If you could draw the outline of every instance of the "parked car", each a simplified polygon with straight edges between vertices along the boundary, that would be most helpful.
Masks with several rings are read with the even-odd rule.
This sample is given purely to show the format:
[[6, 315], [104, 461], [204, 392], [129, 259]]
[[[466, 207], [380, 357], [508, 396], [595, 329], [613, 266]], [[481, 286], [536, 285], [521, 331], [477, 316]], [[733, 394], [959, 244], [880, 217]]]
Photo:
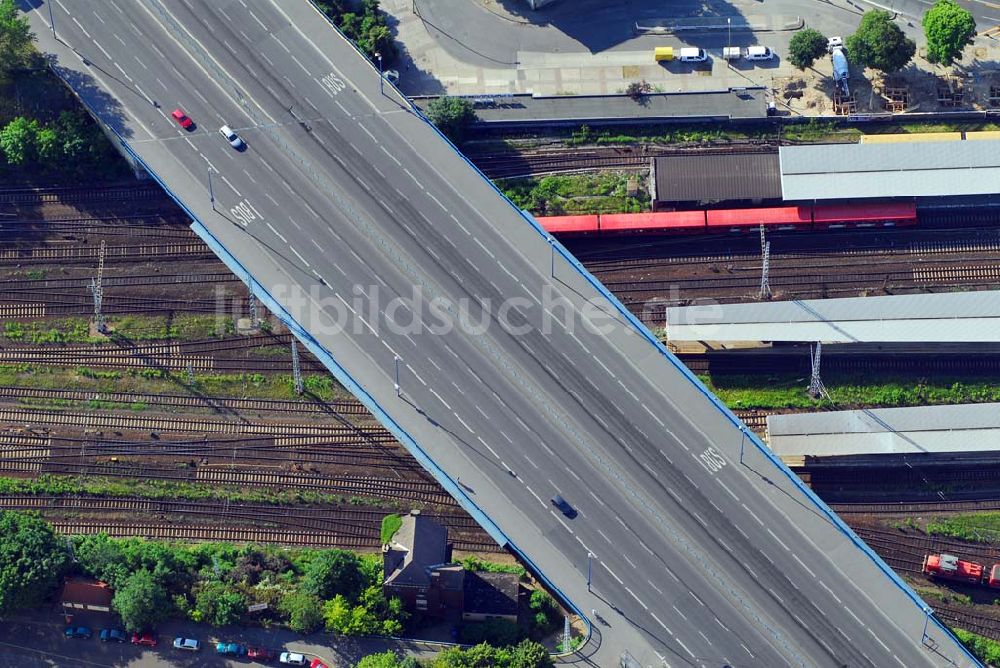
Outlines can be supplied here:
[[200, 651], [200, 644], [198, 640], [188, 638], [178, 637], [173, 640], [173, 648], [188, 651]]
[[114, 628], [116, 629], [102, 629], [99, 636], [101, 641], [104, 642], [114, 641], [120, 643], [127, 642], [128, 638], [124, 630]]
[[279, 657], [279, 661], [281, 664], [296, 665], [306, 665], [306, 660], [303, 654], [291, 652], [282, 652]]
[[558, 494], [551, 499], [551, 503], [561, 512], [567, 517], [571, 519], [577, 516], [577, 511], [566, 501]]
[[755, 45], [746, 48], [745, 58], [750, 61], [765, 60], [770, 60], [774, 58], [774, 53], [770, 48], [765, 46]]
[[171, 112], [171, 115], [181, 127], [187, 130], [192, 130], [194, 127], [194, 123], [185, 113], [182, 109], [178, 108]]
[[240, 151], [245, 145], [242, 139], [228, 126], [225, 125], [220, 128], [220, 133], [225, 137], [232, 147]]
[[319, 659], [318, 658], [314, 658], [309, 665], [312, 668], [329, 668], [326, 664]]
[[679, 60], [682, 62], [705, 62], [708, 58], [708, 54], [704, 49], [691, 47], [687, 47], [679, 49]]
[[216, 650], [218, 654], [222, 655], [243, 656], [247, 654], [247, 647], [244, 645], [236, 643], [229, 643], [219, 642], [216, 646]]
[[155, 636], [151, 633], [146, 633], [141, 634], [137, 633], [133, 633], [131, 639], [132, 644], [151, 647], [155, 647], [158, 642]]
[[263, 662], [268, 662], [274, 659], [276, 655], [275, 652], [267, 648], [254, 646], [249, 646], [247, 649], [247, 658], [256, 659]]
[[83, 626], [78, 626], [74, 627], [72, 626], [66, 628], [64, 632], [65, 637], [70, 638], [77, 638], [88, 639], [92, 637], [92, 633], [90, 628]]

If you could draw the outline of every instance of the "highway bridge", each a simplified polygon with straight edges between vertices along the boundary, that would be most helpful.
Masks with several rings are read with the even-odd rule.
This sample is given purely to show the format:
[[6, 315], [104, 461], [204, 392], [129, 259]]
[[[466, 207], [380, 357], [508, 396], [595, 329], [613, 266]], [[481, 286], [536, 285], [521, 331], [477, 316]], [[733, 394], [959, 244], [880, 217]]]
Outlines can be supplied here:
[[[595, 666], [616, 666], [625, 653], [643, 666], [978, 666], [908, 588], [812, 495], [554, 240], [497, 193], [305, 0], [21, 0], [52, 66], [191, 215], [195, 231], [499, 541], [512, 545], [590, 623], [594, 632], [575, 660]], [[246, 139], [245, 151], [235, 151], [217, 130], [226, 123]], [[182, 107], [197, 126], [185, 131], [169, 115]], [[575, 508], [572, 519], [550, 505], [557, 493]]]

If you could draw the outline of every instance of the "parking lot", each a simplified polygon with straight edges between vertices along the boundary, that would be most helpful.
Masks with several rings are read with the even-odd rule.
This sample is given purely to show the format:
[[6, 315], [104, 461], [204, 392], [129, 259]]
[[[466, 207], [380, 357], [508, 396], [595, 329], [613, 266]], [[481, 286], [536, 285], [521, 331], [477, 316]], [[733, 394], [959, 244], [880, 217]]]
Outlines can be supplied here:
[[[208, 626], [173, 622], [165, 623], [155, 634], [158, 643], [156, 647], [139, 647], [130, 643], [102, 642], [97, 638], [101, 629], [113, 626], [108, 615], [93, 613], [78, 616], [73, 622], [73, 626], [85, 625], [94, 633], [90, 639], [64, 637], [66, 625], [58, 611], [44, 610], [0, 620], [0, 668], [66, 668], [134, 666], [144, 668], [173, 667], [278, 666], [278, 660], [262, 663], [243, 657], [235, 658], [219, 656], [214, 646], [221, 641], [268, 647], [278, 652], [286, 650], [304, 654], [309, 661], [316, 657], [332, 668], [350, 667], [362, 656], [392, 648], [418, 656], [431, 656], [437, 649], [418, 642], [395, 643], [387, 640], [363, 638], [335, 638], [329, 634], [318, 634], [302, 637], [284, 629], [249, 628], [214, 629]], [[177, 650], [172, 647], [173, 639], [178, 636], [198, 639], [202, 647], [196, 652]]]

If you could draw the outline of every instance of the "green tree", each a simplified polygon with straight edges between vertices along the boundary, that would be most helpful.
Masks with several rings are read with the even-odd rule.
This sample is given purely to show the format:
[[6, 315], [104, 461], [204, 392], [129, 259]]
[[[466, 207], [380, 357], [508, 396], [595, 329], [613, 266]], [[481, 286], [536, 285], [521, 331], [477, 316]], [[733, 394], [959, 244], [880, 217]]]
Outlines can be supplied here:
[[350, 627], [351, 619], [351, 605], [343, 595], [338, 595], [326, 602], [323, 607], [323, 616], [325, 624], [327, 630], [337, 632], [343, 634], [347, 634]]
[[965, 46], [971, 44], [976, 34], [976, 22], [971, 13], [953, 0], [938, 0], [924, 15], [922, 22], [927, 43], [927, 58], [930, 62], [945, 65], [951, 65], [953, 61], [960, 57]]
[[417, 661], [411, 657], [399, 657], [394, 651], [388, 651], [380, 653], [369, 655], [361, 659], [355, 666], [355, 668], [419, 668]]
[[142, 569], [131, 574], [116, 591], [112, 603], [114, 608], [120, 616], [127, 631], [135, 632], [150, 628], [166, 618], [171, 611], [170, 600], [166, 592], [149, 571]]
[[110, 538], [107, 534], [100, 534], [74, 537], [74, 555], [80, 568], [87, 574], [106, 582], [116, 589], [127, 579], [129, 573], [125, 564], [125, 557], [120, 542]]
[[554, 665], [552, 659], [546, 648], [538, 643], [526, 640], [509, 649], [510, 659], [510, 666], [513, 668], [549, 668]]
[[366, 583], [359, 558], [355, 553], [334, 549], [321, 551], [306, 567], [302, 584], [303, 590], [312, 595], [325, 600], [341, 594], [353, 602], [359, 596]]
[[37, 155], [39, 126], [38, 120], [16, 117], [0, 130], [0, 148], [3, 152], [8, 163], [12, 165], [22, 165], [34, 161]]
[[464, 138], [470, 126], [476, 119], [476, 114], [470, 101], [462, 98], [443, 96], [435, 99], [427, 106], [427, 117], [450, 139], [456, 143], [460, 143]]
[[0, 79], [7, 79], [14, 70], [27, 66], [34, 54], [33, 46], [34, 34], [31, 32], [27, 17], [21, 15], [14, 0], [0, 0]]
[[88, 120], [81, 112], [63, 111], [53, 125], [59, 140], [61, 153], [68, 161], [78, 160], [86, 155], [88, 149], [92, 149], [101, 138], [93, 126], [88, 125]]
[[815, 61], [827, 52], [827, 38], [817, 30], [811, 28], [807, 28], [796, 33], [790, 40], [788, 55], [789, 62], [796, 67], [801, 70], [811, 67]]
[[551, 596], [543, 590], [538, 589], [532, 592], [529, 601], [529, 607], [533, 612], [530, 624], [534, 633], [538, 636], [542, 635], [552, 630], [562, 622], [559, 606]]
[[281, 600], [279, 606], [280, 611], [289, 618], [289, 628], [298, 633], [310, 633], [320, 627], [324, 621], [324, 609], [323, 602], [318, 598], [307, 593], [299, 591], [292, 591], [284, 596]]
[[863, 15], [857, 32], [847, 38], [846, 44], [849, 56], [862, 66], [869, 67], [887, 73], [898, 71], [910, 62], [916, 51], [916, 45], [914, 41], [906, 37], [900, 28], [894, 23], [892, 14], [882, 10], [869, 10]]
[[214, 626], [223, 626], [238, 623], [246, 611], [246, 599], [241, 593], [232, 589], [222, 582], [216, 581], [209, 581], [200, 586], [195, 596], [194, 610], [197, 614], [197, 618]]
[[37, 606], [56, 589], [69, 564], [69, 557], [64, 541], [56, 536], [48, 525], [36, 516], [19, 513], [0, 511], [0, 614], [6, 614], [20, 608]]

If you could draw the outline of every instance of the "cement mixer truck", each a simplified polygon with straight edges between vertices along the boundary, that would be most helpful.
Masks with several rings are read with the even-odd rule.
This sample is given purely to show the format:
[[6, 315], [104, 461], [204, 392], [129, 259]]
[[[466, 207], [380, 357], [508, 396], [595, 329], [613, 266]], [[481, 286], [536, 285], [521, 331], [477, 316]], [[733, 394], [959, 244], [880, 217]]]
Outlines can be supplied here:
[[844, 95], [849, 95], [848, 79], [849, 77], [849, 67], [846, 52], [844, 48], [843, 39], [840, 37], [830, 37], [828, 40], [828, 50], [831, 55], [833, 70], [833, 76], [835, 84], [841, 89]]

